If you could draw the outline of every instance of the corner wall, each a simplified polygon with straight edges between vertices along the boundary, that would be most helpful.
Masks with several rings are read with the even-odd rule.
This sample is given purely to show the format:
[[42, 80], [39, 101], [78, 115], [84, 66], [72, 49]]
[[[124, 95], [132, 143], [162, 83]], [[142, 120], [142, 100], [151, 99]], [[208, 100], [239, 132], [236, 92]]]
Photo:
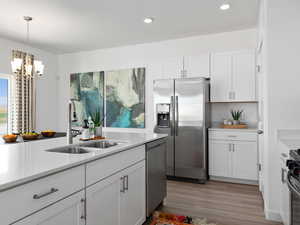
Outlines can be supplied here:
[[299, 64], [300, 60], [299, 54], [300, 50], [300, 0], [289, 0], [285, 1], [279, 0], [266, 0], [265, 10], [266, 16], [265, 27], [266, 36], [265, 40], [266, 50], [266, 80], [265, 121], [265, 136], [266, 134], [265, 157], [267, 160], [266, 177], [267, 181], [266, 185], [266, 200], [265, 205], [267, 217], [271, 219], [277, 219], [280, 209], [280, 163], [279, 159], [280, 155], [277, 138], [277, 133], [279, 129], [299, 129], [300, 125], [300, 68]]

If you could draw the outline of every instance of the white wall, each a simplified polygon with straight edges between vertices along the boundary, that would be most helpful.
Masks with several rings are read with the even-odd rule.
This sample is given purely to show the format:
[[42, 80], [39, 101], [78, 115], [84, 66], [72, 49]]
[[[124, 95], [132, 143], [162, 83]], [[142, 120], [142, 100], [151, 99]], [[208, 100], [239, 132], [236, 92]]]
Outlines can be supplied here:
[[256, 28], [247, 30], [201, 36], [151, 43], [114, 48], [60, 55], [59, 58], [59, 74], [60, 78], [59, 87], [59, 125], [60, 130], [65, 130], [67, 117], [66, 106], [69, 96], [69, 74], [76, 72], [84, 72], [116, 69], [146, 66], [146, 123], [147, 129], [152, 130], [153, 122], [152, 87], [153, 67], [153, 63], [158, 62], [164, 59], [174, 57], [196, 55], [200, 53], [229, 51], [244, 49], [254, 49], [256, 46]]
[[57, 55], [52, 54], [38, 49], [29, 47], [23, 44], [3, 39], [0, 39], [0, 73], [7, 74], [12, 74], [10, 63], [12, 56], [12, 50], [15, 49], [28, 52], [34, 54], [36, 58], [42, 60], [45, 66], [45, 71], [44, 76], [37, 80], [37, 130], [46, 129], [57, 129], [57, 79], [56, 81], [57, 73]]
[[265, 156], [266, 166], [265, 171], [266, 173], [265, 206], [268, 218], [275, 218], [278, 216], [280, 203], [280, 175], [279, 152], [277, 141], [277, 131], [280, 129], [299, 129], [300, 125], [300, 90], [299, 86], [300, 82], [300, 67], [299, 65], [300, 59], [299, 55], [300, 51], [300, 0], [289, 0], [285, 1], [279, 0], [265, 0], [266, 5], [264, 10], [265, 14], [264, 20], [266, 18], [264, 30], [260, 33], [265, 33], [265, 44], [266, 80], [265, 119]]

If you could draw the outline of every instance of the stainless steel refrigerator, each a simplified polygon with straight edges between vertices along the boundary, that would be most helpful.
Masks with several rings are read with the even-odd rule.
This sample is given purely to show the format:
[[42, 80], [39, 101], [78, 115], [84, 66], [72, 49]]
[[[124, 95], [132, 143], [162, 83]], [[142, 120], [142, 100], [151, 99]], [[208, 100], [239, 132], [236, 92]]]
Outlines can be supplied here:
[[164, 133], [169, 134], [167, 145], [167, 175], [171, 178], [187, 178], [194, 179], [200, 182], [205, 182], [208, 176], [207, 167], [207, 147], [208, 149], [207, 136], [208, 128], [210, 124], [209, 83], [209, 79], [203, 78], [191, 78], [187, 79], [154, 80], [154, 97], [155, 119], [156, 125], [154, 131], [157, 133]]

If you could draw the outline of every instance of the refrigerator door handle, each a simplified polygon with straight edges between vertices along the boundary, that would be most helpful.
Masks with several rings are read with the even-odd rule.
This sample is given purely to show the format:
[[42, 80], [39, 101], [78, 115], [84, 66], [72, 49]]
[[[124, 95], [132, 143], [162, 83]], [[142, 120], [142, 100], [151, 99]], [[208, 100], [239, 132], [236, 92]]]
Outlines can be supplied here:
[[175, 126], [175, 130], [176, 134], [174, 135], [178, 136], [179, 124], [179, 115], [178, 100], [178, 96], [175, 97], [175, 102], [176, 106], [175, 107], [176, 113]]
[[171, 96], [171, 107], [170, 111], [172, 119], [171, 117], [170, 121], [171, 135], [172, 136], [176, 135], [175, 134], [175, 130], [174, 132], [175, 128], [175, 123], [174, 125], [175, 121], [174, 123], [175, 113], [175, 109], [174, 111], [175, 107], [174, 100], [174, 96]]

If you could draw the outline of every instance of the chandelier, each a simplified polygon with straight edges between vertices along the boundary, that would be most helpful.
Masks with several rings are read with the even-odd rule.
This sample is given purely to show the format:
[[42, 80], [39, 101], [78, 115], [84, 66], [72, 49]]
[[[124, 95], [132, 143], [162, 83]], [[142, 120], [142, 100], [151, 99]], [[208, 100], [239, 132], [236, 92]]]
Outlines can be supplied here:
[[[33, 65], [25, 63], [27, 62], [27, 60], [24, 62], [22, 58], [15, 58], [11, 61], [11, 65], [13, 73], [17, 73], [22, 70], [22, 66], [23, 62], [25, 65], [25, 74], [28, 75], [28, 76], [34, 74], [32, 75], [42, 76], [44, 71], [44, 66], [41, 60], [34, 60]], [[28, 16], [24, 16], [24, 19], [26, 23], [27, 29], [27, 43], [29, 46], [29, 24], [33, 19], [33, 18]]]

